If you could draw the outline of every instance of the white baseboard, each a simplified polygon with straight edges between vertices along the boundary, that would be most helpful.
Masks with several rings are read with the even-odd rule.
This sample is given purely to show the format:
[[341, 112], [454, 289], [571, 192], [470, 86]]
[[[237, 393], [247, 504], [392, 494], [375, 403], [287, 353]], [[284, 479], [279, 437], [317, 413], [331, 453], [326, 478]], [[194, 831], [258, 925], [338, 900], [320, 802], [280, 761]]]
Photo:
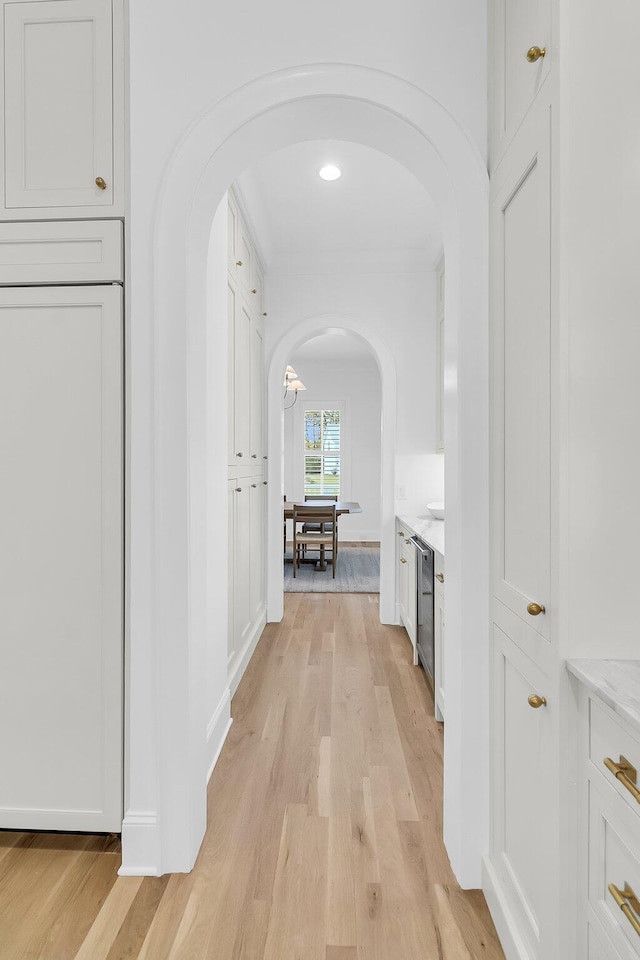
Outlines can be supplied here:
[[266, 625], [266, 607], [264, 604], [259, 618], [254, 625], [251, 631], [243, 649], [236, 659], [229, 673], [228, 679], [230, 694], [233, 697], [263, 631]]
[[232, 723], [230, 712], [231, 693], [228, 687], [207, 726], [207, 783], [208, 783], [218, 759]]
[[156, 813], [151, 811], [128, 811], [122, 822], [122, 842], [123, 862], [117, 873], [121, 876], [159, 876], [160, 852], [160, 840], [158, 822]]
[[535, 960], [518, 928], [517, 924], [504, 893], [493, 865], [489, 857], [484, 857], [482, 865], [482, 889], [505, 955], [506, 960]]

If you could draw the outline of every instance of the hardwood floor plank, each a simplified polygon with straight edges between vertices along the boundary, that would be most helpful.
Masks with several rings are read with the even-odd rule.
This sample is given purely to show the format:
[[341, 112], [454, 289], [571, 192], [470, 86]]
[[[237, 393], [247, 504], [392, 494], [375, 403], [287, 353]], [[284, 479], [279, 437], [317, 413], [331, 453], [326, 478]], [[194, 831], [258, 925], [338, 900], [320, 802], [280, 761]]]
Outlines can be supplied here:
[[379, 624], [377, 599], [365, 594], [286, 594], [283, 622], [267, 626], [232, 702], [233, 725], [210, 781], [208, 829], [193, 873], [162, 878], [117, 878], [118, 850], [111, 839], [82, 836], [0, 833], [0, 958], [11, 960], [419, 960], [505, 960], [481, 891], [461, 891], [455, 882], [441, 836], [443, 728], [433, 717], [433, 701], [422, 671], [412, 665], [411, 647], [404, 629]]

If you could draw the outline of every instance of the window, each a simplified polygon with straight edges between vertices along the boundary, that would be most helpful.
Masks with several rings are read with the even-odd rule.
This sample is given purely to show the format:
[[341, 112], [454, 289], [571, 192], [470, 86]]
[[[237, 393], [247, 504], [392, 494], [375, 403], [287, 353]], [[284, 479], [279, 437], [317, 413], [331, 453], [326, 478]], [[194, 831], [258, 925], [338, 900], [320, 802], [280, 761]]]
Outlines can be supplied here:
[[341, 496], [341, 442], [343, 423], [342, 411], [338, 409], [305, 409], [303, 420], [304, 482], [304, 495]]

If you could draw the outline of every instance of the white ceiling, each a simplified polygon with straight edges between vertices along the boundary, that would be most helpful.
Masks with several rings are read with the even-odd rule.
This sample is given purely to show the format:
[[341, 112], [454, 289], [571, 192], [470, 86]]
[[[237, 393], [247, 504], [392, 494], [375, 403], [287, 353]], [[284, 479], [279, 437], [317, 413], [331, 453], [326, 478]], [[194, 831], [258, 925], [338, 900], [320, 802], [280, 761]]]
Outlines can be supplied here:
[[[359, 144], [343, 141], [306, 141], [269, 155], [241, 174], [235, 186], [269, 269], [295, 264], [306, 258], [317, 258], [320, 265], [330, 260], [380, 258], [383, 253], [391, 251], [400, 264], [403, 253], [410, 260], [433, 264], [441, 251], [441, 233], [433, 203], [424, 189], [407, 169], [387, 155]], [[326, 163], [334, 163], [342, 169], [340, 180], [324, 182], [317, 172]]]
[[376, 361], [371, 351], [364, 341], [352, 335], [340, 331], [335, 333], [327, 333], [311, 338], [295, 350], [290, 361], [300, 376], [304, 380], [302, 373], [295, 364], [309, 362], [355, 362], [375, 365]]

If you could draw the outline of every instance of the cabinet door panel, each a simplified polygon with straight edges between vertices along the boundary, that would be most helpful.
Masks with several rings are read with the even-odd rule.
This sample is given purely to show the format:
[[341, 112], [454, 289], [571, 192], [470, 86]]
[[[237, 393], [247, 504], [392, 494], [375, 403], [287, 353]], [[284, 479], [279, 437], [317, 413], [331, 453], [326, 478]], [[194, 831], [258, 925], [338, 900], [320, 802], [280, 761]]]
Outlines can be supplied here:
[[251, 328], [251, 354], [250, 361], [251, 365], [250, 388], [251, 399], [250, 422], [250, 445], [252, 461], [262, 469], [264, 429], [264, 386], [263, 363], [264, 349], [261, 329], [253, 322]]
[[234, 572], [234, 652], [237, 656], [244, 647], [251, 625], [251, 603], [250, 588], [251, 566], [251, 530], [250, 507], [250, 483], [246, 480], [239, 480], [235, 493], [235, 515]]
[[250, 365], [251, 347], [251, 332], [252, 324], [250, 314], [241, 299], [236, 294], [234, 330], [234, 405], [235, 457], [236, 463], [242, 465], [250, 462], [250, 444], [251, 440], [250, 427], [251, 405]]
[[534, 709], [527, 703], [530, 694], [549, 695], [549, 679], [494, 625], [494, 678], [493, 701], [494, 707], [493, 776], [494, 853], [504, 889], [519, 919], [519, 925], [539, 958], [545, 957], [545, 938], [549, 935], [551, 909], [548, 878], [552, 862], [552, 738], [551, 715], [547, 706]]
[[236, 302], [237, 296], [234, 288], [229, 283], [227, 287], [228, 327], [228, 427], [227, 431], [228, 443], [228, 465], [234, 467], [238, 462], [236, 454], [239, 449], [236, 445], [235, 414], [235, 334]]
[[[551, 57], [551, 0], [495, 0], [493, 7], [492, 40], [493, 48], [493, 111], [492, 166], [494, 166], [515, 133], [535, 99], [550, 69]], [[545, 56], [533, 63], [528, 62], [526, 54], [533, 45], [545, 49]]]
[[122, 662], [123, 493], [122, 466], [122, 291], [116, 286], [0, 289], [0, 500], [3, 506], [0, 522], [0, 641], [2, 668], [6, 681], [0, 701], [0, 727], [12, 735], [4, 737], [1, 751], [0, 828], [119, 831], [122, 819]]
[[493, 188], [492, 213], [492, 316], [494, 409], [493, 414], [494, 469], [493, 476], [494, 595], [542, 636], [548, 637], [548, 619], [545, 615], [529, 616], [526, 606], [532, 601], [547, 606], [549, 601], [550, 573], [550, 340], [550, 180], [548, 115], [544, 112], [533, 133], [512, 148], [510, 157]]
[[[5, 168], [5, 209], [110, 206], [114, 203], [113, 177], [113, 130], [112, 17], [110, 0], [36, 0], [28, 3], [4, 4]], [[102, 177], [108, 186], [101, 190], [95, 183], [96, 177]]]
[[266, 487], [262, 480], [256, 479], [251, 482], [250, 489], [250, 525], [251, 533], [250, 537], [251, 593], [251, 619], [254, 624], [260, 619], [264, 611], [265, 589], [265, 513]]

